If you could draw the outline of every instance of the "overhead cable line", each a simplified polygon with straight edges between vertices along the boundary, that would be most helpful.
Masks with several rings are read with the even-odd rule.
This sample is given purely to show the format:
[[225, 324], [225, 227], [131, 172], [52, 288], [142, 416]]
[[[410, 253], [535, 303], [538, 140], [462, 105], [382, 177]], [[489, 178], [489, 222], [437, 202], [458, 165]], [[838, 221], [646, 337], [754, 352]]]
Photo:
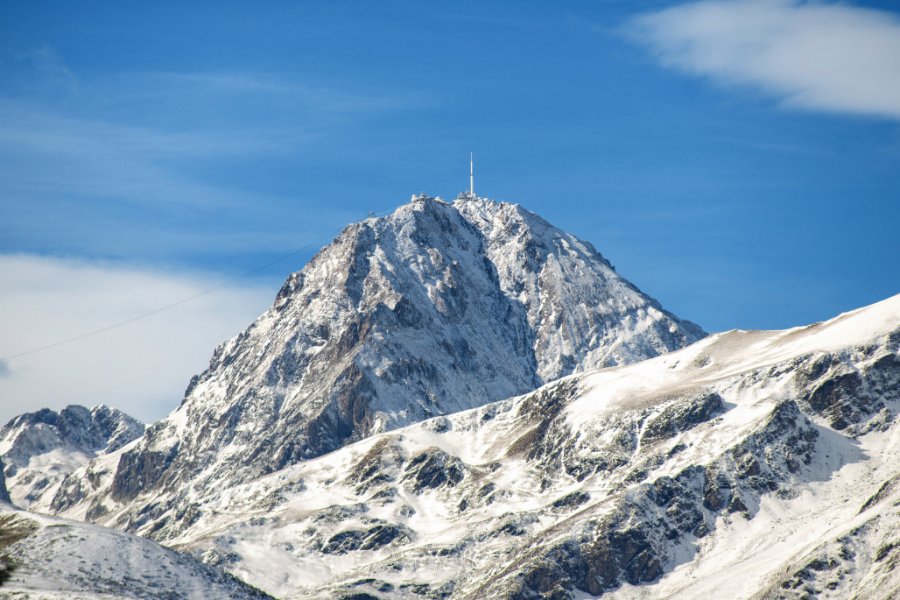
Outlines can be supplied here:
[[193, 295], [133, 317], [87, 332], [65, 339], [25, 351], [3, 357], [0, 357], [0, 361], [8, 361], [76, 342], [150, 317], [187, 303], [209, 294], [262, 271], [271, 266], [298, 254], [306, 249], [301, 247], [253, 269], [201, 291]]

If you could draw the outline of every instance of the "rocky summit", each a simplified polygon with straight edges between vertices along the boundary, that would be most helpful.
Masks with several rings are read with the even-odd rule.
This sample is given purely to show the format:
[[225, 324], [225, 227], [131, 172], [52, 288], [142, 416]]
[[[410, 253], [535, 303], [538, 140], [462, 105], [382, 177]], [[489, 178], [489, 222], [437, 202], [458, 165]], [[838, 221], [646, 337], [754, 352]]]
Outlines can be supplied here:
[[243, 332], [215, 350], [208, 369], [192, 380], [181, 404], [168, 418], [148, 428], [140, 442], [112, 459], [103, 457], [64, 483], [46, 508], [106, 521], [115, 513], [114, 525], [135, 531], [153, 521], [157, 537], [173, 535], [197, 518], [198, 499], [381, 432], [525, 393], [560, 377], [600, 367], [629, 364], [681, 348], [706, 336], [698, 326], [675, 317], [625, 279], [591, 246], [516, 205], [471, 198], [450, 202], [420, 196], [390, 215], [351, 224], [300, 271], [287, 278], [272, 307]]

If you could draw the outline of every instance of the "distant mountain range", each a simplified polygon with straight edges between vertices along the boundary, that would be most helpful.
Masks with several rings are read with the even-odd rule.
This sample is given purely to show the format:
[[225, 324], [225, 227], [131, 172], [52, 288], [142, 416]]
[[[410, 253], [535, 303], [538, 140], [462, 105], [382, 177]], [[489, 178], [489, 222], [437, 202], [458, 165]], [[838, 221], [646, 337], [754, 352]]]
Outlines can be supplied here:
[[[0, 447], [13, 504], [142, 535], [204, 562], [211, 573], [225, 571], [279, 598], [680, 598], [687, 597], [770, 598], [843, 597], [887, 598], [900, 591], [900, 429], [900, 296], [813, 326], [777, 332], [735, 331], [708, 336], [695, 324], [677, 318], [620, 276], [595, 249], [518, 206], [472, 198], [454, 202], [420, 196], [390, 215], [352, 224], [285, 283], [271, 308], [240, 334], [215, 350], [208, 369], [193, 379], [179, 408], [149, 428], [110, 408], [73, 408], [22, 415], [0, 431]], [[234, 598], [256, 591], [233, 587]]]
[[69, 406], [58, 412], [46, 409], [16, 417], [0, 430], [0, 453], [5, 463], [6, 484], [17, 507], [29, 508], [43, 495], [52, 495], [64, 477], [93, 458], [118, 450], [144, 433], [144, 425], [121, 411], [103, 405], [90, 409], [79, 406]]

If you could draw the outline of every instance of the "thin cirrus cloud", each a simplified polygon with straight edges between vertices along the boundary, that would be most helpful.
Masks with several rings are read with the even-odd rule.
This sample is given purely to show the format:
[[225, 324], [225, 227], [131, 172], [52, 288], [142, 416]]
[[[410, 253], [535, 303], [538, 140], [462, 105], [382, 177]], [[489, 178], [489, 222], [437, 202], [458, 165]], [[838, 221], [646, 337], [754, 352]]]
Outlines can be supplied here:
[[84, 76], [69, 66], [52, 45], [41, 44], [8, 50], [14, 61], [16, 83], [0, 93], [0, 167], [7, 171], [5, 198], [35, 186], [65, 193], [77, 192], [123, 199], [199, 203], [232, 196], [224, 186], [203, 184], [187, 177], [181, 165], [187, 161], [249, 161], [300, 155], [337, 144], [341, 134], [358, 126], [359, 121], [410, 110], [434, 108], [438, 98], [415, 90], [368, 89], [329, 82], [318, 76], [296, 72], [204, 71], [185, 72], [151, 71]]
[[21, 48], [10, 48], [10, 54], [15, 61], [29, 65], [40, 75], [41, 83], [60, 90], [70, 92], [76, 92], [78, 88], [77, 79], [54, 47], [44, 43]]
[[706, 77], [723, 84], [754, 87], [781, 100], [784, 105], [794, 108], [900, 119], [900, 19], [891, 13], [844, 4], [790, 0], [732, 0], [694, 2], [640, 15], [632, 19], [627, 28], [628, 35], [651, 50], [665, 66], [691, 74]]
[[[408, 102], [395, 96], [385, 96], [298, 83], [294, 77], [241, 73], [146, 73], [112, 77], [112, 81], [86, 81], [77, 95], [61, 107], [51, 100], [36, 103], [33, 98], [0, 97], [0, 167], [5, 166], [4, 197], [28, 200], [31, 193], [81, 194], [135, 202], [203, 204], [227, 204], [237, 198], [246, 198], [248, 193], [237, 194], [223, 186], [190, 178], [180, 166], [184, 161], [249, 161], [302, 155], [307, 148], [321, 148], [348, 126], [349, 113], [359, 119], [428, 104], [412, 95]], [[265, 110], [247, 110], [247, 97]], [[53, 49], [42, 48], [31, 52], [46, 55]], [[36, 69], [43, 78], [47, 69]], [[66, 69], [59, 58], [59, 70]]]
[[431, 92], [408, 90], [385, 91], [353, 90], [321, 84], [306, 82], [301, 74], [286, 74], [216, 71], [206, 72], [163, 72], [142, 74], [140, 78], [143, 85], [149, 86], [141, 93], [151, 93], [155, 90], [177, 90], [181, 94], [186, 90], [199, 95], [210, 94], [220, 98], [222, 94], [239, 96], [250, 95], [267, 98], [271, 101], [287, 101], [296, 109], [315, 111], [320, 114], [339, 114], [345, 118], [349, 114], [365, 115], [402, 110], [426, 109], [439, 107], [442, 103], [440, 97]]
[[[4, 219], [0, 226], [0, 249], [126, 257], [138, 253], [143, 259], [189, 252], [279, 251], [316, 242], [340, 220], [331, 209], [318, 209], [298, 220], [296, 214], [316, 197], [307, 190], [292, 191], [269, 174], [289, 172], [301, 180], [303, 171], [318, 167], [329, 156], [346, 156], [344, 138], [359, 122], [414, 108], [428, 108], [433, 98], [400, 90], [367, 90], [297, 73], [204, 71], [186, 72], [151, 71], [84, 75], [69, 66], [53, 46], [45, 45], [9, 50], [15, 70], [16, 83], [0, 93], [0, 199]], [[291, 232], [272, 227], [272, 223], [293, 223]]]
[[[0, 411], [0, 424], [18, 414], [46, 407], [58, 409], [70, 404], [93, 406], [105, 402], [146, 421], [158, 419], [177, 406], [190, 377], [203, 369], [215, 345], [238, 333], [271, 303], [274, 293], [270, 287], [245, 281], [217, 289], [218, 279], [214, 274], [198, 272], [174, 273], [113, 263], [18, 254], [0, 256], [0, 355]], [[194, 296], [211, 289], [215, 290], [170, 309], [83, 339], [32, 353], [33, 349], [55, 344], [139, 316]]]
[[237, 136], [205, 131], [179, 132], [58, 114], [51, 111], [28, 108], [17, 102], [0, 101], [0, 163], [11, 167], [0, 186], [6, 198], [43, 193], [83, 194], [98, 198], [107, 197], [122, 201], [185, 204], [227, 204], [236, 198], [236, 194], [220, 187], [191, 179], [171, 165], [195, 156], [212, 156], [216, 158], [245, 157], [280, 151], [289, 144], [303, 144], [302, 133], [296, 132], [289, 138], [282, 136], [268, 138], [262, 134]]

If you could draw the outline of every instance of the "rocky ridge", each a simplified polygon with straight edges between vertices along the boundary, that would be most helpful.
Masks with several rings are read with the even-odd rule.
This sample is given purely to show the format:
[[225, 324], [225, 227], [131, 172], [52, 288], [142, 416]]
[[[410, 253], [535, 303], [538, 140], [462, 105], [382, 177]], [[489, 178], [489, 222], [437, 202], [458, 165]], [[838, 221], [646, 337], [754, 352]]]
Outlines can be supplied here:
[[592, 368], [634, 362], [682, 347], [705, 336], [698, 326], [674, 317], [620, 276], [594, 248], [517, 206], [473, 198], [449, 203], [423, 196], [383, 217], [352, 224], [283, 285], [273, 306], [246, 330], [214, 351], [209, 368], [191, 381], [181, 406], [164, 420], [148, 428], [141, 441], [113, 458], [101, 457], [63, 483], [52, 499], [44, 498], [43, 508], [136, 531], [152, 520], [158, 528], [154, 536], [191, 525], [203, 497], [222, 489], [321, 455], [359, 439], [434, 416], [453, 413], [533, 390], [546, 381]]
[[143, 434], [145, 425], [121, 411], [102, 405], [90, 409], [72, 404], [58, 412], [46, 409], [17, 416], [0, 429], [0, 454], [5, 464], [4, 472], [12, 499], [18, 507], [28, 508], [45, 496], [52, 498], [60, 481], [69, 474], [95, 457], [117, 451]]
[[[734, 331], [715, 335], [682, 350], [636, 364], [569, 376], [521, 396], [379, 434], [325, 455], [197, 500], [190, 520], [146, 513], [134, 528], [224, 569], [281, 598], [582, 598], [588, 595], [630, 599], [714, 596], [740, 598], [846, 598], [863, 589], [873, 598], [889, 598], [900, 591], [898, 532], [900, 441], [900, 295], [886, 301], [809, 327], [773, 332]], [[111, 506], [105, 518], [112, 523], [131, 516], [129, 508]]]

